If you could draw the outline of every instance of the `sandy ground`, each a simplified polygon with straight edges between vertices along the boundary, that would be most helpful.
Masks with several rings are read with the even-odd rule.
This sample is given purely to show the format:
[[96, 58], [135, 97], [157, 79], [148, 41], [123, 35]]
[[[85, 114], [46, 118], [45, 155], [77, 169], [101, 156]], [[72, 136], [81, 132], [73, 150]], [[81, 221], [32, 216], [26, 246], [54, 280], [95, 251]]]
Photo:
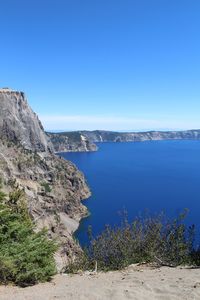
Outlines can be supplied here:
[[191, 299], [200, 300], [200, 269], [182, 268], [170, 268], [164, 267], [155, 269], [151, 267], [134, 265], [123, 271], [104, 273], [87, 273], [75, 275], [57, 275], [50, 283], [40, 284], [32, 287], [22, 288], [7, 286], [0, 286], [0, 299], [5, 300], [51, 300], [55, 299], [90, 300], [100, 300], [115, 299], [119, 300], [128, 299], [145, 299], [152, 300], [156, 299], [163, 300], [174, 300], [172, 299], [189, 300]]

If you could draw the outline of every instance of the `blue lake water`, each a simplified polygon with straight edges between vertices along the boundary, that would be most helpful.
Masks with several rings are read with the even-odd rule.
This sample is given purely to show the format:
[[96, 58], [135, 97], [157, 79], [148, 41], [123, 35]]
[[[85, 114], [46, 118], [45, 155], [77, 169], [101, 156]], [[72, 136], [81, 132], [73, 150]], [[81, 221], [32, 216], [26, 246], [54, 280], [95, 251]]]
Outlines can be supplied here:
[[188, 224], [193, 224], [200, 225], [200, 141], [149, 141], [147, 142], [125, 143], [98, 143], [99, 151], [88, 153], [61, 153], [63, 157], [75, 163], [80, 170], [84, 172], [86, 178], [92, 192], [92, 196], [83, 202], [91, 213], [89, 217], [82, 220], [79, 230], [76, 232], [76, 236], [82, 245], [87, 242], [87, 227], [92, 224], [94, 234], [98, 233], [103, 229], [105, 224], [116, 224], [120, 222], [119, 212], [124, 210], [128, 211], [129, 220], [142, 213], [147, 209], [151, 213], [155, 213], [163, 211], [170, 217], [174, 217], [185, 208], [189, 208], [189, 214], [187, 220]]

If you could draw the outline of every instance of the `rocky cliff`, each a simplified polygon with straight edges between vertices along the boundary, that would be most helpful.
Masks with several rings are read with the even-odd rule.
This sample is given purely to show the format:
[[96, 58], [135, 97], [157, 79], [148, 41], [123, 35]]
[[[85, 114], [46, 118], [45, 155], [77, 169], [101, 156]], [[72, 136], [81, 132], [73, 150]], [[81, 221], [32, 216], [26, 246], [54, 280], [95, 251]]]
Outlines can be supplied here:
[[53, 150], [52, 145], [49, 141], [43, 129], [42, 125], [37, 116], [32, 110], [28, 104], [25, 96], [23, 92], [15, 91], [8, 89], [0, 89], [0, 138], [5, 138], [16, 143], [20, 143], [25, 149], [29, 149], [33, 151], [46, 152], [52, 152]]
[[56, 255], [58, 269], [62, 268], [69, 257], [79, 250], [72, 237], [73, 231], [77, 228], [79, 220], [87, 214], [87, 210], [80, 202], [91, 195], [83, 175], [72, 163], [58, 157], [53, 154], [54, 150], [51, 142], [46, 135], [38, 118], [29, 106], [25, 97], [24, 93], [7, 89], [0, 89], [0, 177], [3, 183], [3, 189], [8, 192], [15, 188], [19, 188], [24, 190], [28, 204], [29, 211], [35, 221], [37, 228], [47, 227], [50, 239], [55, 237], [59, 242], [60, 246], [59, 252]]
[[47, 133], [47, 134], [51, 141], [53, 145], [56, 152], [84, 152], [97, 151], [97, 146], [83, 134], [82, 133], [77, 131], [78, 132], [72, 132], [52, 133]]

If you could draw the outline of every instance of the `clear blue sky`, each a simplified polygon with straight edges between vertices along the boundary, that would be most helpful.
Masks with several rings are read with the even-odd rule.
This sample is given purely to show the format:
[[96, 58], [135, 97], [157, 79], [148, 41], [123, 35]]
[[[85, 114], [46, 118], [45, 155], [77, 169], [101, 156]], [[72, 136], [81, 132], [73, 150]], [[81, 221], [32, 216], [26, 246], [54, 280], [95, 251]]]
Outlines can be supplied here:
[[18, 0], [1, 0], [0, 30], [1, 36], [0, 59], [0, 86], [6, 86], [25, 91], [32, 107], [38, 114], [47, 129], [108, 129], [117, 130], [168, 129], [200, 128], [200, 0], [194, 0]]

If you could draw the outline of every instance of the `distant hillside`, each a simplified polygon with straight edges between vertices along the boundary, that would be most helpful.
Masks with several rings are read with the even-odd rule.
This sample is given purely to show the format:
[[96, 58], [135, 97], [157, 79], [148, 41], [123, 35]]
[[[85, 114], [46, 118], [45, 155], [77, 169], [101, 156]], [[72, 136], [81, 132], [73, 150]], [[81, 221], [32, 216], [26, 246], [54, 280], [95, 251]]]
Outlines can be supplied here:
[[97, 151], [97, 146], [93, 143], [100, 142], [140, 142], [145, 141], [168, 140], [200, 140], [200, 130], [171, 131], [160, 131], [138, 132], [116, 132], [108, 131], [96, 130], [94, 131], [79, 131], [60, 133], [48, 133], [48, 137], [49, 137], [54, 147], [55, 151], [60, 152], [66, 152], [75, 151], [73, 152], [82, 151]]
[[91, 142], [135, 142], [139, 141], [158, 140], [191, 140], [196, 140], [200, 139], [200, 130], [196, 130], [176, 131], [160, 131], [138, 132], [119, 132], [105, 131], [98, 130], [94, 131], [81, 131], [80, 133], [84, 136]]
[[78, 131], [74, 131], [74, 132], [51, 133], [48, 132], [47, 135], [50, 139], [53, 145], [56, 152], [82, 152], [95, 151], [98, 149], [96, 145], [85, 136], [85, 135]]

